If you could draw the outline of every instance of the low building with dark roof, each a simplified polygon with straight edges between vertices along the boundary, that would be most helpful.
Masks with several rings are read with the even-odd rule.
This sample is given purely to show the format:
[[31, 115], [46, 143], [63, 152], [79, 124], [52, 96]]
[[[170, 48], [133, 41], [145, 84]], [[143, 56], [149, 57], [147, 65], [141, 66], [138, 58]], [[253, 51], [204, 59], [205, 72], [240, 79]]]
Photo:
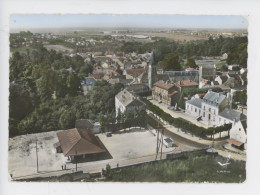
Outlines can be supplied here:
[[73, 161], [76, 157], [77, 159], [81, 158], [85, 158], [89, 155], [93, 155], [102, 153], [106, 152], [106, 151], [102, 145], [92, 132], [91, 130], [80, 130], [75, 128], [73, 129], [65, 130], [57, 133], [57, 135], [59, 142], [58, 146], [59, 145], [64, 156]]
[[235, 123], [239, 121], [243, 121], [246, 120], [246, 115], [243, 114], [235, 110], [229, 108], [225, 108], [222, 112], [219, 113], [219, 119], [221, 124], [230, 123], [234, 124]]
[[100, 123], [98, 122], [96, 122], [90, 119], [80, 119], [76, 120], [75, 124], [75, 128], [79, 130], [90, 130], [95, 134], [100, 132]]
[[187, 80], [191, 80], [197, 83], [199, 83], [199, 71], [165, 71], [164, 74], [168, 76], [170, 81], [173, 83], [178, 82], [176, 81]]

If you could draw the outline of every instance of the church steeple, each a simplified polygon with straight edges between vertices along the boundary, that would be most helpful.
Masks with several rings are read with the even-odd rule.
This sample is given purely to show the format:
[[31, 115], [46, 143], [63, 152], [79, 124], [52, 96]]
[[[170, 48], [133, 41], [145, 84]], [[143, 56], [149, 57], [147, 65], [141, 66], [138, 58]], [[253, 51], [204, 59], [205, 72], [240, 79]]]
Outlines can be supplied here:
[[157, 68], [154, 62], [154, 52], [152, 51], [149, 62], [148, 77], [148, 85], [151, 90], [153, 88], [153, 84], [157, 81]]

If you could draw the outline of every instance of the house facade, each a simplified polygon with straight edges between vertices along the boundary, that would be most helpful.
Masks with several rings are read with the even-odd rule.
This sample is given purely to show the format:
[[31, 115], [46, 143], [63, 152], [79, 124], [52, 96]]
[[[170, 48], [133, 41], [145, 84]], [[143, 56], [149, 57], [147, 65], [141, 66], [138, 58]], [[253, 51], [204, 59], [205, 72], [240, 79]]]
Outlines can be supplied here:
[[117, 117], [119, 112], [128, 114], [127, 113], [135, 110], [139, 110], [146, 109], [146, 106], [140, 99], [136, 97], [131, 93], [125, 89], [124, 89], [115, 96], [115, 103], [116, 115]]
[[179, 90], [177, 86], [168, 82], [159, 81], [155, 83], [152, 92], [152, 97], [153, 99], [163, 103], [167, 105], [172, 106], [176, 104], [179, 98]]
[[236, 147], [243, 149], [246, 149], [247, 145], [247, 133], [246, 135], [247, 129], [247, 124], [246, 120], [242, 121], [239, 121], [235, 123], [232, 127], [230, 131], [230, 139], [228, 140], [229, 142], [230, 143]]
[[207, 125], [216, 125], [216, 126], [220, 125], [219, 118], [219, 114], [226, 108], [228, 108], [230, 104], [230, 100], [225, 95], [218, 93], [210, 91], [208, 91], [206, 95], [202, 99], [198, 98], [194, 98], [190, 100], [186, 101], [186, 106], [185, 113], [198, 120], [201, 120], [201, 122]]

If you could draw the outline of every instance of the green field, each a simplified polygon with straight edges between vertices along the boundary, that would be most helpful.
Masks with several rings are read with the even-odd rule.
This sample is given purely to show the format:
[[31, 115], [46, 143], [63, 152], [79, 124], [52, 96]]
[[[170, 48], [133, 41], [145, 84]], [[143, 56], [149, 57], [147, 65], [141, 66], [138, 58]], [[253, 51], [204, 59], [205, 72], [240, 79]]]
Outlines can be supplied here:
[[231, 160], [229, 165], [225, 168], [221, 167], [217, 162], [225, 163], [226, 159], [219, 156], [202, 156], [198, 157], [194, 157], [186, 159], [170, 160], [156, 162], [139, 165], [112, 171], [110, 175], [106, 179], [106, 181], [111, 182], [176, 182], [205, 182], [236, 183], [240, 183], [245, 181], [246, 177], [246, 171], [245, 169], [246, 163], [241, 161], [235, 161]]

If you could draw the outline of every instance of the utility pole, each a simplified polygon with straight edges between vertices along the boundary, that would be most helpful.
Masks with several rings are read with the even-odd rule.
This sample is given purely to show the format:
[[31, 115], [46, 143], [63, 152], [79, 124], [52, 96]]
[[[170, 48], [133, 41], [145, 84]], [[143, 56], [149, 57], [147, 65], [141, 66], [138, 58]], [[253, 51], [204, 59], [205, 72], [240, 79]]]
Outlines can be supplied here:
[[77, 171], [77, 143], [76, 146], [76, 153], [75, 157], [76, 167], [76, 173]]
[[161, 137], [161, 150], [160, 161], [162, 158], [162, 153], [163, 143], [164, 129], [163, 127]]
[[36, 142], [36, 155], [37, 169], [37, 174], [39, 172], [38, 163], [38, 152], [37, 143], [37, 139]]

